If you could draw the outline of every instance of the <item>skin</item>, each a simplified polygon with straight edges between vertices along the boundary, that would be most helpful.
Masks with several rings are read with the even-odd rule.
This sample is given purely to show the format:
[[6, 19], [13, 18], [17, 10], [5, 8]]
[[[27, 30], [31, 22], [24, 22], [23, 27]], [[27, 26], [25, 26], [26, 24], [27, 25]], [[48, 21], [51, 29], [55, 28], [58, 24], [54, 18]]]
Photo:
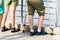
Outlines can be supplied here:
[[[11, 17], [12, 28], [15, 28], [15, 13], [16, 7], [14, 6], [12, 6]], [[6, 6], [5, 8], [5, 12], [3, 16], [2, 23], [2, 27], [4, 27], [6, 22], [7, 17], [9, 10], [9, 6]]]
[[[1, 23], [3, 15], [4, 14], [0, 14], [0, 29], [1, 27]], [[0, 7], [2, 4], [2, 0], [0, 0]]]
[[[38, 29], [41, 29], [43, 23], [44, 17], [45, 16], [39, 16], [38, 21]], [[30, 25], [30, 30], [33, 30], [33, 17], [34, 16], [30, 15], [28, 17], [29, 27]]]
[[0, 14], [0, 29], [1, 27], [1, 23], [3, 15], [4, 14]]
[[0, 7], [2, 4], [2, 0], [0, 0]]

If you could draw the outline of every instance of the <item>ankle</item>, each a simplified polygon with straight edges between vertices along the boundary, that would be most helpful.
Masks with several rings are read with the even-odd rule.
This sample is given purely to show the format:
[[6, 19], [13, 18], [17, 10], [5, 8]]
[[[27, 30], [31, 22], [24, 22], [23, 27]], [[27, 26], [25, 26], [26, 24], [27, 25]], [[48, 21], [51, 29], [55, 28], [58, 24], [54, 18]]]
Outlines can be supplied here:
[[5, 25], [0, 26], [3, 27], [5, 27]]
[[13, 25], [12, 28], [15, 28]]
[[31, 28], [30, 32], [34, 32], [33, 28], [32, 30]]
[[41, 28], [39, 28], [38, 27], [37, 32], [41, 32]]

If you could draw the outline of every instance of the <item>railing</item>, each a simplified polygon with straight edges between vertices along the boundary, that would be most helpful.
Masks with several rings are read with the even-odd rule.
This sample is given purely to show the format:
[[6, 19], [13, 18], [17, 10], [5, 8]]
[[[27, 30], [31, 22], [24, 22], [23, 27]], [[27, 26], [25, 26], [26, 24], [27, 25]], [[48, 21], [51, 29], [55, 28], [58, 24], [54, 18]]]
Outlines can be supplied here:
[[[57, 28], [57, 14], [56, 12], [54, 16], [54, 13], [51, 13], [51, 9], [55, 9], [56, 11], [56, 8], [55, 7], [51, 7], [51, 4], [49, 7], [49, 3], [55, 3], [56, 5], [55, 1], [53, 1], [45, 0], [47, 1], [44, 0], [44, 2], [48, 3], [47, 4], [47, 6], [44, 6], [49, 10], [45, 10], [49, 12], [47, 14], [49, 15], [47, 20], [48, 20], [49, 23], [48, 24], [51, 28], [51, 26], [56, 26]], [[24, 4], [22, 3], [24, 3], [23, 0], [21, 0], [21, 19], [23, 24], [23, 17], [24, 19], [23, 14], [24, 10], [23, 9]], [[55, 15], [56, 19], [53, 18], [53, 19], [50, 18], [52, 14], [54, 17]], [[33, 19], [39, 19], [37, 18], [33, 17], [35, 18]], [[52, 25], [53, 20], [54, 22]], [[46, 18], [45, 19], [46, 21]], [[52, 21], [52, 22], [51, 23], [51, 21]], [[53, 24], [54, 24], [55, 25], [53, 25]]]

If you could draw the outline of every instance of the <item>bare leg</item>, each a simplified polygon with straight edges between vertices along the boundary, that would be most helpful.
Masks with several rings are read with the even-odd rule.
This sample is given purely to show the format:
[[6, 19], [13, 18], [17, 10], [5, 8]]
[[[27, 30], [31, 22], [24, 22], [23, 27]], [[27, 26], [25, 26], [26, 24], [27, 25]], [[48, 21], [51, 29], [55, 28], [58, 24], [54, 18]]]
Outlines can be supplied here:
[[5, 8], [5, 12], [3, 16], [2, 23], [2, 25], [0, 26], [4, 27], [6, 22], [7, 16], [9, 10], [9, 6], [6, 6]]
[[34, 16], [30, 15], [28, 17], [28, 22], [30, 27], [30, 31], [34, 32], [32, 31], [34, 31], [33, 28], [33, 17]]
[[42, 25], [43, 24], [44, 16], [39, 16], [38, 23], [38, 30], [40, 33]]
[[0, 14], [0, 26], [1, 28], [1, 23], [3, 16], [3, 14]]
[[14, 5], [12, 8], [11, 16], [12, 28], [15, 28], [15, 15], [16, 7]]

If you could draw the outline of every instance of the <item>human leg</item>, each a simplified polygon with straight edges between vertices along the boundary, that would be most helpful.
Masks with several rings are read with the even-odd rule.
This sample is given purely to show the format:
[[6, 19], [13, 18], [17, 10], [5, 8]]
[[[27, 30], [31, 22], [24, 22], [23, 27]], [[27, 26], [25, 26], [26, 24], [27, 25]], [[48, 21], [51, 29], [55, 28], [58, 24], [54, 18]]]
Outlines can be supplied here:
[[1, 23], [3, 16], [3, 14], [0, 14], [0, 29], [1, 27]]

